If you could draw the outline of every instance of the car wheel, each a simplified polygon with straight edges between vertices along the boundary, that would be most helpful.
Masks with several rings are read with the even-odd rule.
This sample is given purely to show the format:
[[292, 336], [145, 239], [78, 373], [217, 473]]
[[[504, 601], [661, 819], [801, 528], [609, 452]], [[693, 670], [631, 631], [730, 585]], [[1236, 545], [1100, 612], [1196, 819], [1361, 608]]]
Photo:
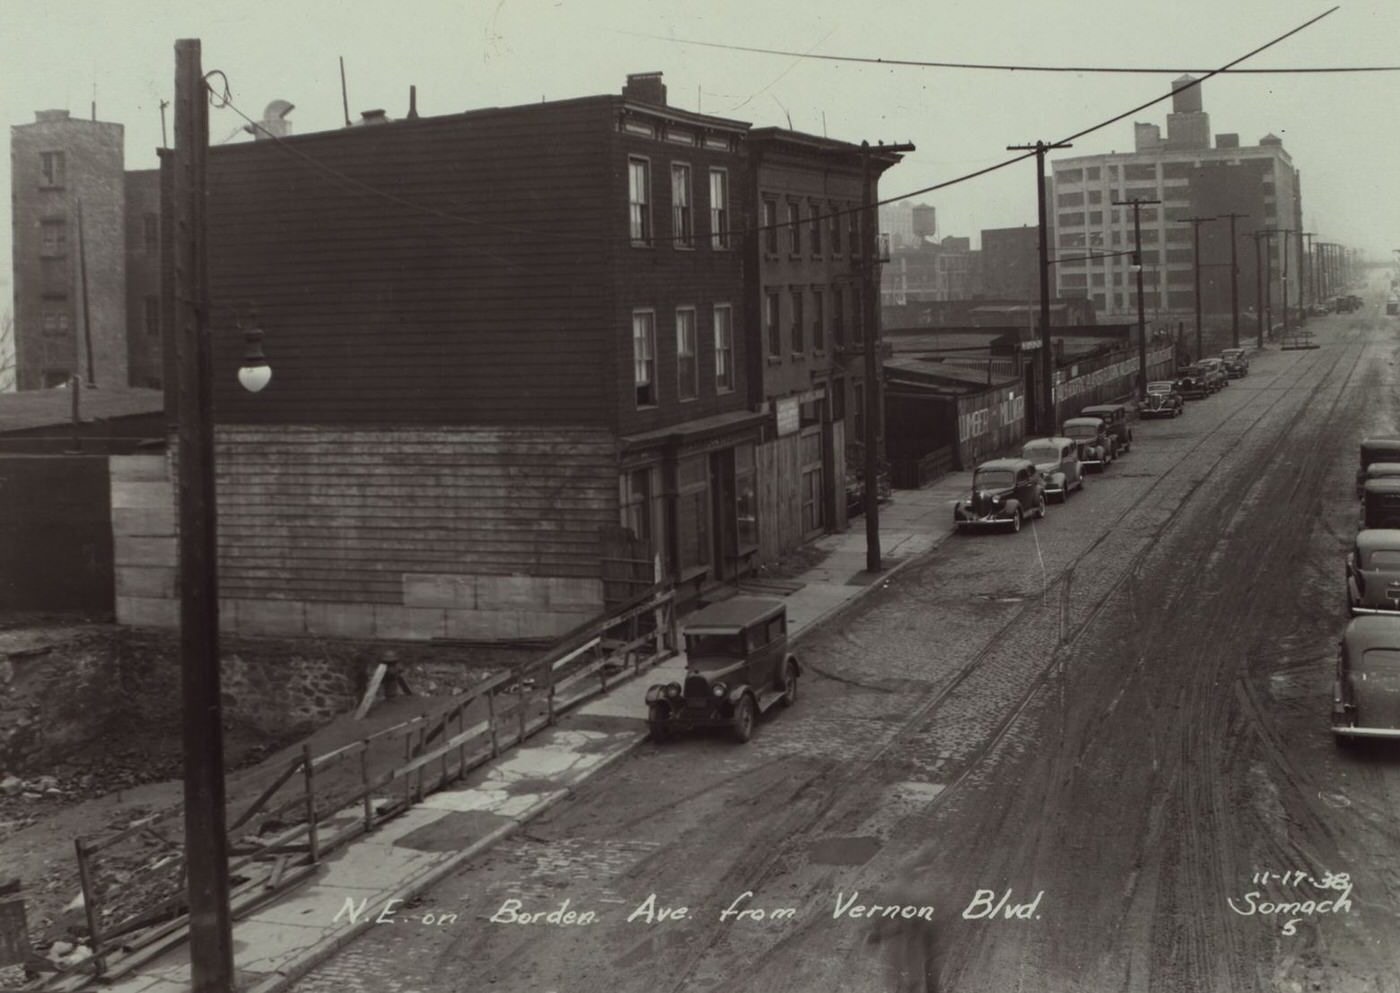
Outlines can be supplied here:
[[789, 660], [785, 663], [783, 680], [784, 690], [781, 702], [784, 707], [791, 707], [796, 703], [798, 694], [798, 669], [796, 664], [793, 660]]
[[741, 743], [749, 742], [753, 734], [757, 717], [757, 710], [752, 694], [745, 693], [735, 705], [731, 726], [732, 733], [735, 740]]
[[1046, 515], [1047, 501], [1043, 494], [1042, 494], [1036, 510], [1036, 518], [1043, 520]]
[[648, 718], [648, 726], [651, 739], [659, 744], [670, 740], [673, 733], [666, 716], [666, 709], [661, 704], [650, 704]]
[[1015, 510], [1011, 519], [1011, 529], [1013, 533], [1017, 533], [1021, 530], [1022, 524], [1022, 517], [1019, 508]]

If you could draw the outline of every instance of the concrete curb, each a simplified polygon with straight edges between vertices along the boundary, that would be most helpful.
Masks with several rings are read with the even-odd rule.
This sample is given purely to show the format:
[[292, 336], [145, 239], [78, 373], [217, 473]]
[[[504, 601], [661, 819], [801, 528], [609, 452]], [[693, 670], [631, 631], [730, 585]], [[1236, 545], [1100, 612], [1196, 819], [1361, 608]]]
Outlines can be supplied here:
[[[572, 788], [541, 802], [470, 846], [436, 866], [386, 899], [409, 901], [457, 870], [464, 863], [490, 849], [571, 794]], [[281, 993], [352, 942], [376, 923], [372, 917], [367, 917], [331, 938], [314, 946], [284, 969], [246, 989], [243, 993]], [[927, 549], [902, 559], [848, 599], [819, 615], [793, 636], [792, 643], [796, 645], [844, 614], [890, 577], [935, 551], [952, 532], [946, 532]], [[650, 737], [642, 731], [629, 743], [591, 769], [574, 787], [589, 780], [616, 762], [629, 755]], [[640, 678], [644, 672], [630, 678]]]
[[[386, 899], [404, 902], [411, 900], [455, 871], [464, 863], [488, 850], [573, 793], [571, 787], [546, 799], [416, 878]], [[284, 969], [247, 988], [243, 993], [281, 993], [376, 924], [372, 916], [367, 916], [331, 939], [318, 943]], [[629, 754], [649, 736], [640, 732], [632, 741], [599, 763], [573, 786], [584, 782]]]

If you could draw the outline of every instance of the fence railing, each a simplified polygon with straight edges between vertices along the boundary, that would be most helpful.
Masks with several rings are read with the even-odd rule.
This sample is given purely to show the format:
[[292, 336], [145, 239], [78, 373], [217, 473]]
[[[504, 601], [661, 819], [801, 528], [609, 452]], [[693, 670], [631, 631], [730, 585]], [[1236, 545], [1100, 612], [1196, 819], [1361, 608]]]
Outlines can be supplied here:
[[[495, 675], [432, 713], [426, 712], [323, 754], [313, 755], [309, 745], [287, 763], [252, 802], [228, 821], [231, 918], [237, 919], [314, 872], [320, 859], [557, 721], [559, 714], [606, 690], [630, 670], [634, 674], [676, 653], [675, 591], [656, 586], [613, 612], [570, 631], [553, 649], [520, 668]], [[104, 836], [75, 839], [75, 848], [92, 955], [73, 970], [113, 980], [183, 941], [188, 925], [183, 846], [183, 809], [171, 807]]]

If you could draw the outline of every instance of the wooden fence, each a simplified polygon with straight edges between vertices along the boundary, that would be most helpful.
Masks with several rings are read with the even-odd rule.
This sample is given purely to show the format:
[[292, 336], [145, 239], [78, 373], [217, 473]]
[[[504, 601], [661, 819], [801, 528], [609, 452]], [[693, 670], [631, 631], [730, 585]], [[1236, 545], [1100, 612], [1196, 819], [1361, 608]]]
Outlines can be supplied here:
[[[673, 590], [656, 586], [609, 615], [574, 629], [546, 654], [524, 666], [492, 677], [433, 714], [425, 713], [319, 756], [305, 746], [246, 809], [229, 820], [230, 915], [236, 920], [313, 873], [323, 857], [556, 722], [561, 713], [676, 653], [677, 639]], [[183, 851], [183, 809], [174, 808], [151, 815], [107, 836], [77, 839], [75, 845], [92, 955], [72, 971], [113, 981], [185, 939], [188, 924]], [[144, 843], [145, 882], [162, 894], [146, 906], [130, 907], [117, 898], [141, 888], [132, 885], [138, 873], [114, 868], [120, 849]], [[76, 989], [71, 972], [56, 985], [46, 976], [30, 988]], [[390, 755], [400, 756], [387, 771], [371, 774]], [[163, 853], [151, 863], [151, 845]]]

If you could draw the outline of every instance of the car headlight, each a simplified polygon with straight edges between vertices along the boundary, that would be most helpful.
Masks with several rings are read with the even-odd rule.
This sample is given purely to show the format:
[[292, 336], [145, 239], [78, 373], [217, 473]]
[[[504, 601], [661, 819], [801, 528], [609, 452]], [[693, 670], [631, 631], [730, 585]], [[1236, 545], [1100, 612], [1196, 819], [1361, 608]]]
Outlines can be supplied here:
[[722, 682], [716, 682], [711, 690], [714, 697], [723, 697], [726, 692], [726, 685]]
[[665, 689], [665, 694], [667, 697], [672, 699], [680, 697], [682, 693], [682, 687], [677, 683], [674, 682], [667, 685]]

